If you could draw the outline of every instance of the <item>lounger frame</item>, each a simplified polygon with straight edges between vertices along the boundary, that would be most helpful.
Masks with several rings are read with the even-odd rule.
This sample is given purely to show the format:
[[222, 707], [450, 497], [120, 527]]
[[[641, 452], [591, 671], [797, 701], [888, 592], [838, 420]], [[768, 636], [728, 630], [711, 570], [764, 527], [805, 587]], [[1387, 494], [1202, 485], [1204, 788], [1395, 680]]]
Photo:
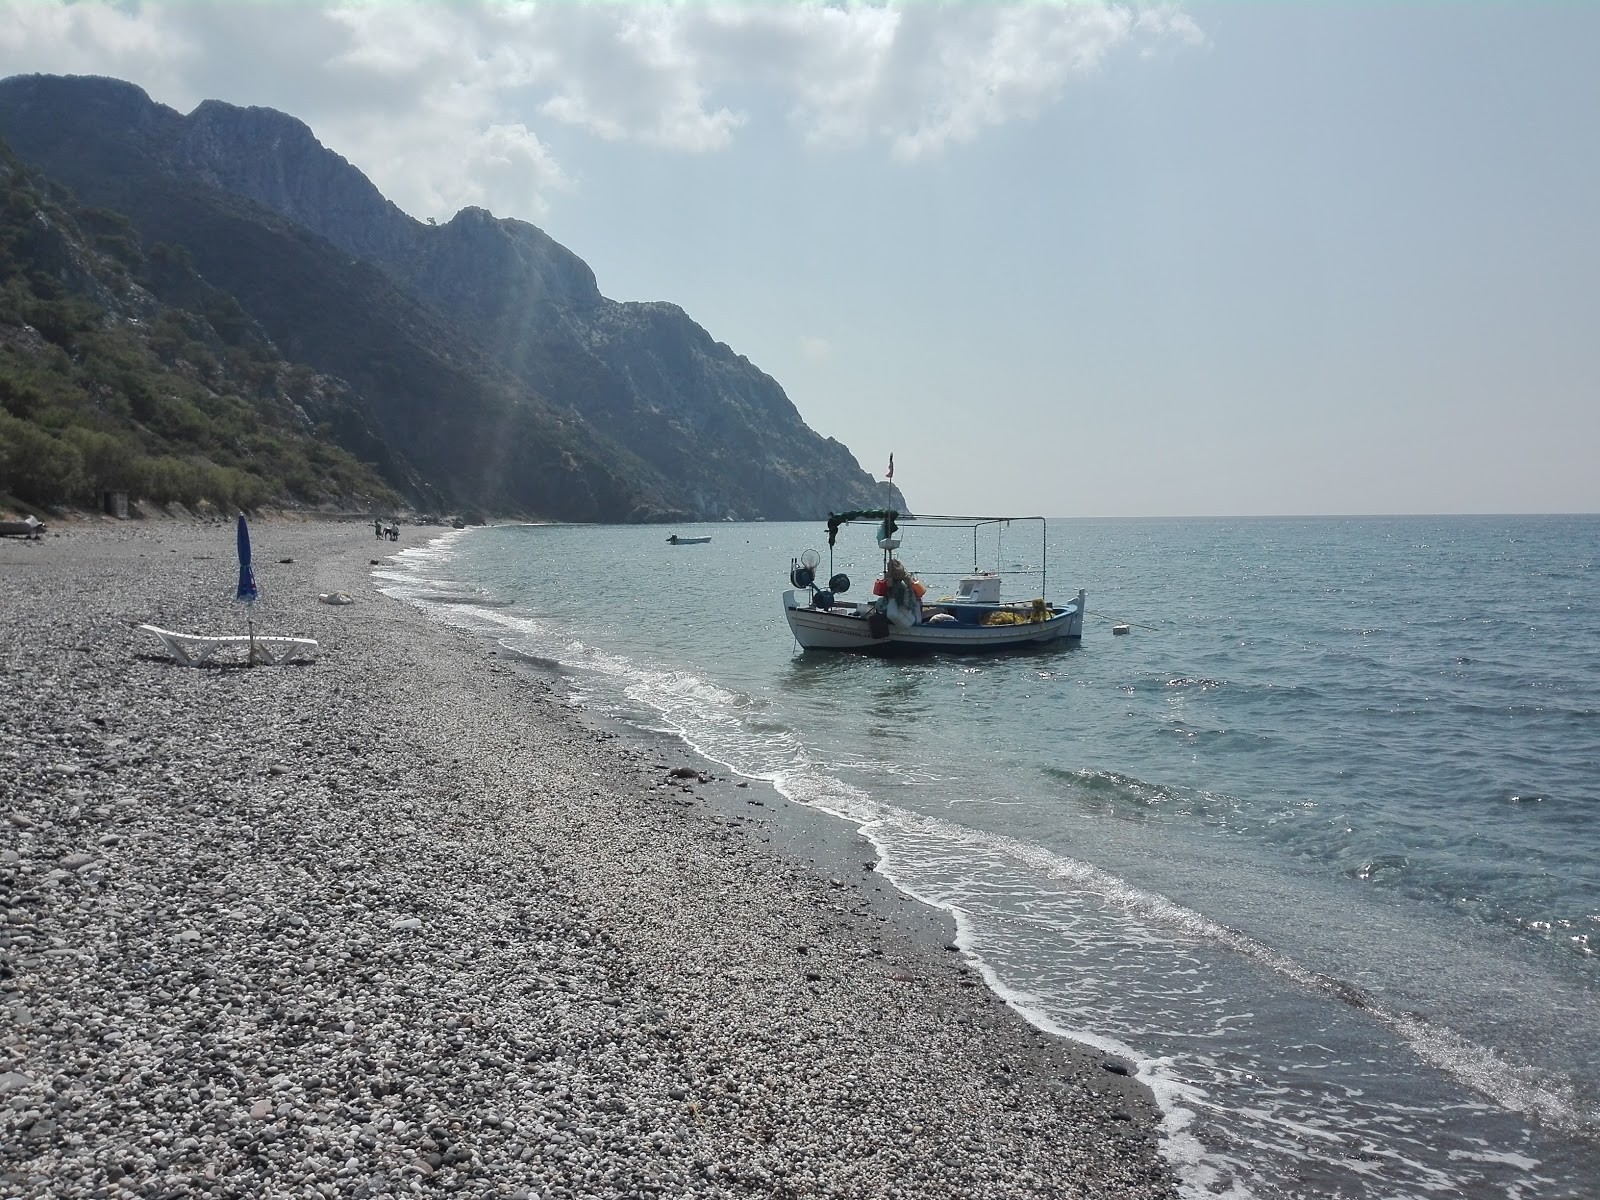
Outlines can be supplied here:
[[180, 665], [199, 666], [208, 662], [220, 651], [243, 647], [248, 662], [253, 664], [280, 665], [296, 657], [313, 659], [319, 647], [315, 639], [297, 637], [233, 635], [229, 636], [211, 636], [179, 633], [143, 623], [139, 628], [156, 636]]

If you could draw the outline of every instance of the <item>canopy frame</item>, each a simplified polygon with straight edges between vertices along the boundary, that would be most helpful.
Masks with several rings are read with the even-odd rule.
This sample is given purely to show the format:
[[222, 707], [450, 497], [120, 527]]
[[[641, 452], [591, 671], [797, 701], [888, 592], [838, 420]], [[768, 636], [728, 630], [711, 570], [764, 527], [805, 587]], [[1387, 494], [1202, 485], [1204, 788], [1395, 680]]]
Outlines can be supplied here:
[[[1001, 534], [1014, 522], [1037, 522], [1040, 536], [1040, 594], [1047, 595], [1048, 548], [1047, 521], [1043, 516], [995, 516], [936, 514], [904, 515], [891, 508], [828, 513], [827, 523], [829, 554], [829, 577], [834, 573], [833, 552], [838, 529], [847, 524], [875, 520], [885, 526], [890, 537], [906, 523], [925, 528], [970, 528], [972, 533], [973, 559], [972, 573], [979, 571], [979, 532], [986, 528], [995, 526]], [[958, 573], [919, 570], [918, 574], [949, 575]], [[887, 548], [884, 552], [886, 570], [891, 552]], [[1032, 576], [1035, 572], [1022, 568], [1021, 573]]]

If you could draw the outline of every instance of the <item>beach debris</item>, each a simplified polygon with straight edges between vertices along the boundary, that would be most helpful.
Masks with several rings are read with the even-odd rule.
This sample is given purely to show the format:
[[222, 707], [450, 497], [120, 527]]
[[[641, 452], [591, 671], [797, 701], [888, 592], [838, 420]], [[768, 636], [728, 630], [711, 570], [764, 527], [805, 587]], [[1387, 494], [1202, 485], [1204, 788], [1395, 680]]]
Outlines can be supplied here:
[[296, 560], [292, 557], [282, 557], [277, 561], [281, 564], [292, 564]]
[[1131, 627], [1128, 623], [1114, 625], [1111, 630], [1113, 635], [1125, 635], [1130, 633]]
[[712, 782], [714, 777], [690, 767], [676, 767], [667, 772], [667, 780], [692, 780], [702, 783]]
[[354, 603], [354, 599], [350, 594], [342, 592], [322, 593], [317, 598], [323, 603], [333, 605], [346, 605]]
[[417, 931], [422, 929], [423, 923], [420, 918], [412, 917], [397, 919], [391, 922], [389, 928], [396, 931]]
[[1110, 1073], [1125, 1077], [1129, 1076], [1130, 1072], [1127, 1066], [1119, 1062], [1108, 1060], [1102, 1062], [1101, 1066], [1105, 1070]]

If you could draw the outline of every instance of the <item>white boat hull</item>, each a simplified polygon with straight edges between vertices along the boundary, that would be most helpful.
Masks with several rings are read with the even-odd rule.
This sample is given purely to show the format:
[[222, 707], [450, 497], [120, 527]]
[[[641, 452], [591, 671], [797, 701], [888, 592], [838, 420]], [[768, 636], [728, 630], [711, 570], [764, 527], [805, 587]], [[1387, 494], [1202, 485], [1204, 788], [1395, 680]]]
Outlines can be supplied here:
[[792, 589], [782, 595], [785, 614], [794, 637], [803, 649], [852, 651], [875, 654], [946, 652], [951, 653], [985, 653], [1023, 647], [1036, 647], [1059, 642], [1081, 640], [1086, 596], [1081, 591], [1075, 603], [1052, 607], [1052, 615], [1045, 621], [985, 626], [958, 622], [917, 624], [904, 629], [890, 625], [888, 635], [875, 639], [870, 632], [866, 605], [837, 606], [824, 610], [809, 606], [809, 595]]

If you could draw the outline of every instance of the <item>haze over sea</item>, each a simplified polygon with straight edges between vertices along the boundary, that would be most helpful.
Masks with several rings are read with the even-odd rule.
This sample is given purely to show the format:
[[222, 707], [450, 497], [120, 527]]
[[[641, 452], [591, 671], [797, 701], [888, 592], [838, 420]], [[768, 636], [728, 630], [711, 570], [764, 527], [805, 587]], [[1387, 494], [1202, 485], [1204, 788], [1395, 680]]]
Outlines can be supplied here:
[[[864, 597], [882, 562], [866, 528], [842, 531], [832, 564], [821, 523], [646, 527], [508, 526], [447, 535], [384, 571], [388, 588], [525, 656], [558, 664], [578, 703], [682, 739], [703, 755], [864, 828], [897, 886], [956, 915], [961, 943], [996, 989], [1040, 1026], [1127, 1055], [1164, 1105], [1164, 1147], [1196, 1197], [1594, 1197], [1600, 1162], [1600, 517], [1487, 517], [1051, 521], [1046, 594], [1063, 600], [1086, 588], [1090, 615], [1081, 647], [1003, 657], [878, 660], [797, 650], [779, 610], [791, 558], [812, 547]], [[1001, 570], [1009, 599], [1039, 594], [1040, 540], [1022, 523], [981, 539], [977, 565]], [[909, 525], [901, 556], [939, 596], [973, 563], [974, 547]], [[667, 533], [713, 536], [708, 545], [670, 547]]]

